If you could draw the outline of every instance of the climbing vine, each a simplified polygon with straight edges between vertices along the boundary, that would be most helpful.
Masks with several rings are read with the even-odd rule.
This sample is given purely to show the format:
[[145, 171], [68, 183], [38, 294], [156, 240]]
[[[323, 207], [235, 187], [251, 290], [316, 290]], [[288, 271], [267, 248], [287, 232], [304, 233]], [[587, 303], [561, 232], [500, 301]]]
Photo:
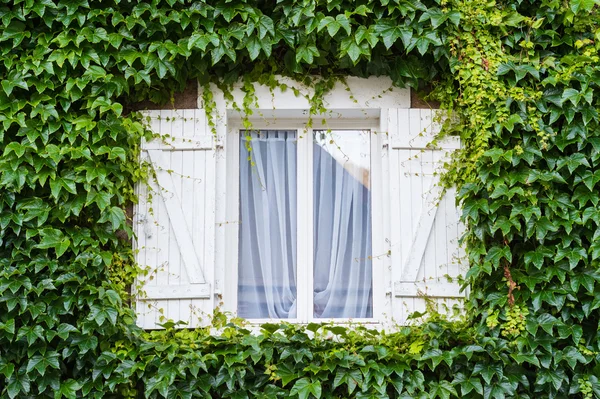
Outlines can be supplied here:
[[[600, 84], [600, 8], [598, 0], [485, 1], [443, 0], [294, 0], [136, 1], [114, 0], [1, 0], [0, 11], [0, 397], [44, 397], [269, 397], [547, 397], [600, 397], [600, 289], [600, 219], [598, 185], [600, 181], [600, 130], [598, 119]], [[170, 324], [163, 332], [144, 332], [136, 327], [126, 288], [138, 270], [132, 261], [125, 205], [136, 200], [134, 185], [149, 178], [138, 158], [141, 139], [149, 134], [139, 114], [128, 111], [141, 101], [165, 103], [191, 79], [225, 89], [241, 80], [247, 97], [239, 107], [248, 116], [255, 100], [251, 82], [278, 88], [275, 75], [286, 75], [315, 88], [311, 111], [315, 116], [324, 108], [321, 99], [333, 82], [347, 76], [389, 75], [396, 85], [433, 89], [429, 96], [451, 112], [442, 132], [461, 136], [464, 146], [449, 166], [445, 181], [458, 185], [467, 232], [463, 239], [470, 265], [466, 278], [471, 286], [468, 320], [452, 323], [429, 309], [430, 321], [388, 334], [359, 327], [267, 325], [255, 333], [217, 313], [212, 330], [174, 330]], [[210, 90], [203, 90], [202, 101], [209, 114], [214, 104]]]

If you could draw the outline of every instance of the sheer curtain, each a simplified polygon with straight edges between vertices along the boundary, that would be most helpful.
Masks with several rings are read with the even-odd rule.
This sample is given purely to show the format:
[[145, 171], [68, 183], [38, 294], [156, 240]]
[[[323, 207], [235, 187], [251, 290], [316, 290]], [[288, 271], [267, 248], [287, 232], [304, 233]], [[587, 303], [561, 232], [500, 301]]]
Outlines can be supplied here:
[[[241, 132], [240, 145], [240, 211], [238, 285], [238, 315], [247, 318], [295, 318], [297, 313], [296, 254], [297, 232], [297, 188], [296, 131], [265, 130], [258, 132]], [[330, 153], [325, 142], [313, 145], [314, 229], [314, 280], [312, 289], [314, 302], [313, 318], [367, 318], [372, 316], [371, 221], [368, 166], [356, 164], [340, 158], [334, 149], [329, 149], [335, 156]], [[364, 153], [360, 143], [347, 141], [358, 156]], [[342, 139], [350, 140], [348, 135], [343, 135]]]
[[240, 207], [238, 297], [238, 315], [247, 318], [296, 318], [296, 226], [297, 204], [296, 131], [269, 131], [240, 132]]
[[370, 199], [368, 171], [348, 161], [337, 160], [324, 148], [318, 144], [313, 145], [314, 211], [314, 318], [372, 318], [372, 285]]

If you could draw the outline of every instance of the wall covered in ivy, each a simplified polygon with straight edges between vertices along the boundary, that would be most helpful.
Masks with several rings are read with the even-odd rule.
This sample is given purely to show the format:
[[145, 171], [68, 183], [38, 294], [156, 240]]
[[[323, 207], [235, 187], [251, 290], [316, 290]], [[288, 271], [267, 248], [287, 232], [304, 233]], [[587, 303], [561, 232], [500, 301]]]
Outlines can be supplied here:
[[[598, 123], [600, 87], [600, 8], [598, 0], [437, 0], [278, 0], [148, 1], [104, 0], [1, 0], [0, 15], [0, 398], [222, 397], [439, 398], [460, 397], [600, 397], [600, 271], [600, 194], [600, 129]], [[454, 113], [443, 132], [460, 135], [465, 147], [450, 166], [445, 180], [458, 185], [468, 231], [464, 239], [470, 264], [467, 279], [472, 287], [467, 320], [450, 322], [432, 312], [430, 322], [391, 334], [329, 326], [265, 325], [258, 336], [217, 316], [214, 321], [221, 334], [211, 335], [209, 330], [146, 332], [136, 329], [127, 289], [136, 271], [128, 239], [116, 232], [128, 230], [124, 207], [134, 199], [133, 184], [149, 177], [136, 158], [145, 128], [131, 105], [141, 101], [168, 103], [174, 90], [183, 89], [190, 79], [225, 87], [240, 80], [277, 86], [275, 75], [291, 76], [315, 87], [314, 112], [320, 109], [319, 99], [337, 76], [389, 75], [398, 86], [433, 86], [432, 98]]]

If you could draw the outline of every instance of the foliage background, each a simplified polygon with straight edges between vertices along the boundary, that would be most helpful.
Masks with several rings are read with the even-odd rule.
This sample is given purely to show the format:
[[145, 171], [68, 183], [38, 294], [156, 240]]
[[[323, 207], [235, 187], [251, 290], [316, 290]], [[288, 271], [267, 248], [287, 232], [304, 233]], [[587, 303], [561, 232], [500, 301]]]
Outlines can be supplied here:
[[[508, 0], [504, 1], [460, 0], [278, 0], [152, 1], [100, 0], [2, 0], [0, 7], [0, 330], [0, 397], [53, 397], [330, 397], [600, 397], [599, 289], [600, 227], [599, 195], [600, 131], [598, 124], [600, 21], [598, 0]], [[189, 78], [226, 85], [239, 79], [276, 85], [274, 74], [288, 75], [315, 85], [322, 94], [336, 75], [389, 75], [399, 85], [434, 85], [433, 96], [457, 116], [444, 132], [459, 134], [465, 144], [446, 178], [458, 184], [468, 230], [465, 240], [471, 267], [467, 276], [473, 287], [468, 321], [453, 324], [433, 314], [430, 322], [389, 335], [329, 326], [266, 326], [258, 336], [215, 318], [223, 334], [214, 337], [204, 330], [145, 333], [135, 327], [125, 288], [136, 271], [127, 240], [118, 239], [117, 230], [127, 229], [124, 205], [134, 199], [132, 184], [147, 177], [137, 162], [138, 144], [145, 131], [137, 114], [123, 114], [124, 105], [141, 100], [168, 101], [172, 89], [181, 89]], [[319, 108], [319, 95], [312, 102]]]

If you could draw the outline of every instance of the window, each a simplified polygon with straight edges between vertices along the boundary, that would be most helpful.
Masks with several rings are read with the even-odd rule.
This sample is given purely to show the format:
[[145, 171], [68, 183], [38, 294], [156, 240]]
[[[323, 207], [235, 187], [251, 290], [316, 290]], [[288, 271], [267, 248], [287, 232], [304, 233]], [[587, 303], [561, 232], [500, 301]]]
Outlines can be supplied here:
[[[138, 264], [147, 269], [135, 285], [137, 324], [152, 330], [169, 319], [184, 322], [181, 327], [206, 326], [216, 308], [256, 322], [283, 320], [300, 323], [326, 321], [344, 323], [350, 320], [387, 328], [406, 323], [413, 312], [425, 310], [424, 294], [440, 306], [440, 311], [460, 304], [463, 296], [456, 278], [463, 273], [458, 239], [462, 231], [452, 189], [441, 195], [436, 171], [459, 142], [451, 137], [434, 148], [427, 146], [438, 129], [434, 110], [411, 109], [409, 90], [389, 89], [390, 80], [347, 78], [347, 82], [357, 103], [350, 99], [345, 86], [336, 87], [324, 100], [331, 112], [307, 126], [308, 90], [298, 85], [300, 96], [255, 85], [258, 100], [251, 130], [243, 126], [241, 117], [215, 87], [216, 114], [208, 118], [203, 109], [147, 111], [150, 128], [163, 138], [142, 143], [141, 159], [153, 167], [156, 178], [137, 187], [139, 201], [134, 210], [135, 251]], [[240, 104], [244, 93], [234, 90], [233, 97]]]
[[[372, 268], [370, 164], [371, 131], [367, 130], [309, 130], [300, 134], [297, 130], [265, 130], [239, 131], [239, 174], [238, 283], [237, 312], [239, 316], [250, 319], [309, 319], [373, 318], [373, 272]], [[299, 141], [313, 142], [310, 151], [305, 151], [304, 160], [298, 163]], [[302, 262], [298, 262], [298, 251], [309, 252]], [[298, 228], [298, 219], [303, 219], [302, 229]]]

